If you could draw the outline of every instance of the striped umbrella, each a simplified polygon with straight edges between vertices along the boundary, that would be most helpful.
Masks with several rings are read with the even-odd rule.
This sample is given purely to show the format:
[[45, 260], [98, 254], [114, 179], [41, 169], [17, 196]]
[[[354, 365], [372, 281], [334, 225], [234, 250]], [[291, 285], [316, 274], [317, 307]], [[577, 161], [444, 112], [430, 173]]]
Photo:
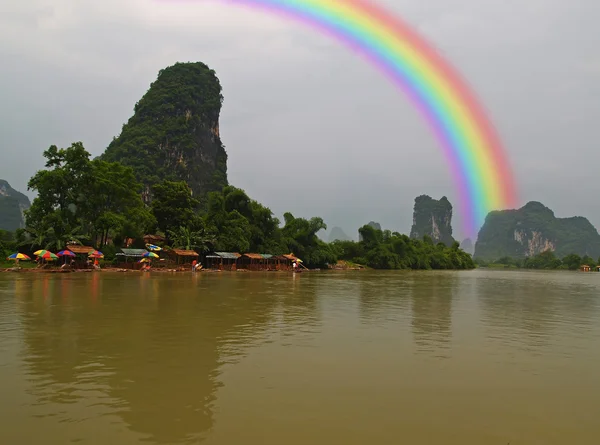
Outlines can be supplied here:
[[95, 250], [91, 251], [90, 251], [88, 255], [92, 258], [104, 258], [104, 254], [102, 252]]
[[24, 254], [20, 253], [15, 253], [6, 258], [12, 260], [29, 260], [32, 259], [28, 256]]
[[143, 254], [142, 257], [149, 258], [158, 258], [160, 257], [156, 254], [152, 252], [147, 252]]
[[50, 251], [46, 251], [44, 250], [37, 256], [40, 258], [47, 260], [54, 260], [58, 259], [58, 256], [51, 252]]
[[151, 251], [161, 251], [162, 249], [161, 247], [151, 244], [146, 244], [146, 248]]
[[63, 250], [57, 253], [58, 256], [66, 256], [75, 257], [76, 255], [72, 252], [69, 250]]

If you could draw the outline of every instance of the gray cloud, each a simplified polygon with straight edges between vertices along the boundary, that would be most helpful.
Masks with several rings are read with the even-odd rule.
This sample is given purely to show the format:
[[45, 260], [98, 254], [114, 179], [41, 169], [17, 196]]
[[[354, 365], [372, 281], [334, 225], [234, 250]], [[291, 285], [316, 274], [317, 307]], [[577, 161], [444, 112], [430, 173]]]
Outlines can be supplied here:
[[[337, 43], [300, 25], [261, 13], [214, 2], [183, 3], [141, 0], [92, 2], [35, 0], [27, 2], [4, 2], [0, 7], [0, 54], [2, 58], [0, 119], [3, 159], [0, 176], [22, 191], [29, 177], [44, 164], [40, 153], [51, 144], [65, 146], [80, 139], [93, 154], [100, 154], [131, 114], [134, 106], [161, 68], [179, 61], [203, 61], [216, 70], [224, 88], [225, 101], [221, 121], [222, 137], [229, 154], [230, 181], [280, 214], [287, 210], [302, 216], [322, 215], [331, 226], [337, 225], [354, 235], [358, 226], [373, 219], [390, 228], [406, 232], [410, 229], [414, 196], [423, 193], [457, 202], [452, 180], [431, 133], [403, 96], [371, 67]], [[600, 16], [600, 4], [594, 0], [536, 0], [522, 1], [434, 0], [427, 2], [401, 0], [384, 2], [428, 37], [471, 83], [495, 122], [513, 162], [522, 201], [540, 200], [562, 216], [582, 214], [600, 226], [600, 208], [589, 204], [600, 187], [596, 172], [600, 155], [594, 129], [600, 110], [600, 61], [595, 44], [600, 37], [594, 18]]]

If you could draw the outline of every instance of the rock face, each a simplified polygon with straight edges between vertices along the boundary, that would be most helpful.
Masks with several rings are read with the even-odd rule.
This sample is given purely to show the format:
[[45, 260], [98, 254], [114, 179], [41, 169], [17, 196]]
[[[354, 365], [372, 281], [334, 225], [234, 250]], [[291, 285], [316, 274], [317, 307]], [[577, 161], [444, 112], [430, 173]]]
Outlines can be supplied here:
[[341, 228], [339, 227], [333, 227], [329, 235], [328, 240], [330, 242], [337, 241], [335, 240], [342, 241], [349, 241], [351, 240], [349, 236], [345, 234]]
[[24, 211], [29, 208], [31, 204], [29, 198], [25, 195], [13, 189], [6, 180], [0, 180], [0, 229], [11, 231], [14, 231], [24, 227]]
[[201, 198], [208, 192], [222, 189], [227, 183], [227, 155], [219, 136], [219, 117], [222, 103], [221, 86], [215, 72], [202, 63], [192, 63], [178, 63], [160, 71], [156, 80], [134, 108], [134, 114], [123, 127], [120, 135], [112, 141], [102, 156], [106, 161], [118, 161], [133, 168], [137, 177], [145, 186], [144, 199], [150, 201], [150, 186], [164, 179], [187, 182], [196, 197]]
[[415, 199], [413, 214], [413, 223], [410, 235], [411, 238], [422, 239], [424, 235], [429, 235], [433, 240], [435, 244], [441, 242], [450, 247], [455, 241], [452, 235], [452, 228], [451, 224], [452, 216], [452, 205], [445, 196], [438, 201], [426, 195], [421, 195]]
[[530, 257], [548, 250], [554, 251], [557, 256], [561, 258], [569, 254], [588, 255], [594, 258], [600, 257], [600, 236], [594, 226], [584, 217], [556, 218], [553, 211], [538, 202], [532, 201], [520, 209], [514, 210], [495, 211], [488, 214], [484, 224], [480, 230], [475, 248], [475, 257], [488, 260], [494, 260], [506, 256], [514, 258]]
[[467, 253], [473, 255], [474, 251], [474, 246], [472, 241], [470, 238], [466, 238], [468, 239], [463, 240], [461, 244], [460, 243], [460, 248]]
[[[379, 223], [372, 221], [370, 221], [367, 225], [372, 227], [376, 230], [382, 230], [381, 226]], [[359, 241], [361, 241], [363, 240], [362, 236], [359, 231]]]

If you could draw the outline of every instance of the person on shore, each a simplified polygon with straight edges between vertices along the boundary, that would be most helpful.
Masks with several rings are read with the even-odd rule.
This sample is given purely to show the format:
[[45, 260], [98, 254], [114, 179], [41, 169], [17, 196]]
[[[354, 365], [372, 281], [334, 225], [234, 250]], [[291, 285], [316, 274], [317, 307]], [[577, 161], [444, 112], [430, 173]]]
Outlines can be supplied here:
[[195, 272], [196, 270], [197, 260], [193, 260], [192, 265], [192, 272]]
[[293, 271], [296, 272], [297, 268], [297, 262], [295, 261], [293, 261]]

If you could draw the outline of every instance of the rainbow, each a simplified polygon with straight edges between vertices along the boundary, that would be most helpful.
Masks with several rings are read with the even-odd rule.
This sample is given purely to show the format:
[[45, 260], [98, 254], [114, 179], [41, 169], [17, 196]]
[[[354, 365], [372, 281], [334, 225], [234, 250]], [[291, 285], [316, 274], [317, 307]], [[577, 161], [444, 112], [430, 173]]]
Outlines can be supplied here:
[[301, 21], [338, 40], [358, 53], [378, 69], [406, 94], [431, 127], [449, 165], [458, 191], [458, 209], [461, 217], [464, 235], [474, 237], [491, 210], [515, 207], [517, 203], [516, 188], [507, 156], [493, 126], [473, 94], [452, 66], [439, 55], [419, 34], [391, 12], [367, 0], [213, 0], [220, 2], [238, 4], [264, 10]]

